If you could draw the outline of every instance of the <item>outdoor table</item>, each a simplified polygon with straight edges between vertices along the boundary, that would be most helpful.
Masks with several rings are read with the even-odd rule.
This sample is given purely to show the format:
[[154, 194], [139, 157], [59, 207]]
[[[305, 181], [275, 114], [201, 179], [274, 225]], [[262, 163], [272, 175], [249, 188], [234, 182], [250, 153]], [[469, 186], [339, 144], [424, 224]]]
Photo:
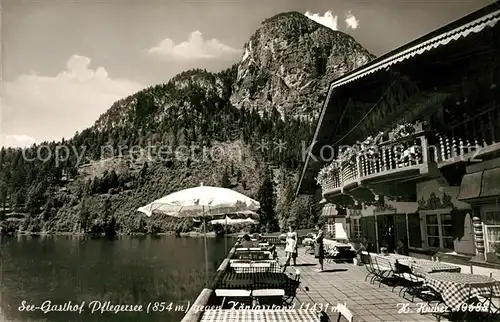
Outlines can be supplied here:
[[389, 259], [393, 263], [397, 261], [401, 264], [404, 262], [413, 262], [417, 259], [409, 256], [397, 254], [390, 254], [386, 255], [376, 254], [377, 256], [381, 256]]
[[418, 259], [408, 265], [415, 275], [424, 276], [427, 274], [441, 272], [451, 272], [460, 273], [461, 269], [460, 267], [444, 263], [438, 262], [429, 261], [429, 260]]
[[230, 266], [233, 267], [249, 268], [250, 267], [263, 267], [267, 268], [271, 267], [271, 263], [269, 262], [253, 262], [251, 261], [247, 263], [235, 262], [230, 263]]
[[230, 266], [236, 273], [250, 273], [265, 272], [270, 271], [275, 268], [274, 267], [271, 263], [253, 262], [255, 263], [249, 262], [251, 263], [241, 263], [235, 262], [237, 263], [231, 263]]
[[281, 297], [285, 295], [285, 291], [282, 289], [259, 289], [257, 290], [252, 291], [251, 295], [255, 297], [278, 296], [280, 296]]
[[265, 272], [261, 273], [254, 273], [254, 289], [287, 289], [288, 285], [290, 284], [291, 280], [285, 273], [279, 272]]
[[265, 247], [270, 246], [270, 244], [266, 242], [265, 242], [258, 243], [258, 246], [261, 247]]
[[256, 250], [252, 250], [244, 249], [238, 250], [238, 248], [234, 254], [234, 258], [235, 257], [239, 259], [271, 259], [272, 252], [271, 251], [261, 250], [262, 249]]
[[378, 258], [382, 258], [389, 261], [392, 265], [396, 266], [396, 262], [402, 265], [410, 267], [411, 264], [415, 262], [415, 258], [410, 257], [402, 255], [393, 254], [385, 255], [377, 254], [373, 254], [373, 257]]
[[206, 310], [202, 317], [201, 322], [217, 322], [221, 321], [230, 322], [236, 321], [253, 322], [273, 322], [277, 321], [288, 322], [302, 321], [307, 322], [320, 322], [319, 314], [314, 310], [294, 310], [290, 309], [276, 310], [262, 310], [258, 309], [254, 310], [248, 309], [230, 309], [226, 310]]
[[235, 251], [262, 251], [264, 250], [260, 247], [256, 247], [246, 248], [240, 247], [235, 249], [237, 250]]
[[221, 297], [250, 297], [252, 292], [248, 290], [228, 289], [216, 289], [215, 292], [216, 296]]
[[336, 241], [330, 241], [324, 240], [324, 246], [325, 254], [327, 259], [336, 260], [348, 259], [352, 259], [356, 257], [356, 252], [352, 248], [350, 244], [341, 243]]
[[253, 273], [240, 273], [226, 272], [222, 277], [218, 284], [217, 288], [224, 289], [239, 289], [252, 290], [254, 282]]
[[387, 258], [392, 262], [398, 261], [399, 263], [406, 262], [406, 263], [411, 262], [415, 262], [417, 259], [413, 257], [408, 256], [399, 254], [389, 254], [385, 256], [380, 254], [376, 254], [379, 256], [383, 256]]
[[291, 282], [291, 279], [284, 273], [267, 272], [245, 273], [238, 273], [228, 272], [223, 274], [222, 278], [216, 288], [225, 289], [243, 289], [247, 290], [264, 289], [286, 289]]
[[241, 261], [230, 261], [230, 267], [237, 273], [247, 273], [268, 272], [280, 272], [281, 268], [279, 264], [276, 260], [258, 261]]
[[274, 263], [278, 261], [271, 259], [255, 260], [243, 259], [230, 259], [229, 262], [232, 263]]
[[457, 310], [461, 304], [467, 302], [470, 298], [474, 298], [480, 296], [485, 297], [489, 297], [491, 292], [493, 292], [493, 296], [497, 297], [500, 296], [500, 284], [495, 280], [486, 276], [469, 274], [446, 272], [439, 272], [426, 275], [424, 286], [430, 287], [440, 294], [445, 304], [452, 310]]

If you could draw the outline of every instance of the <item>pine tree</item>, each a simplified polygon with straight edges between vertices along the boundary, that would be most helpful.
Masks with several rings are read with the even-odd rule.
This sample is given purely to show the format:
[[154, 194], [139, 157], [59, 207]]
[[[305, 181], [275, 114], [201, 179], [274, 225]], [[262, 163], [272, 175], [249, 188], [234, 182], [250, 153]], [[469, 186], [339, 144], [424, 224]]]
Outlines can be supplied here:
[[38, 182], [36, 185], [32, 185], [29, 190], [26, 199], [26, 207], [28, 212], [32, 214], [36, 214], [40, 213], [40, 209], [46, 202], [46, 196], [45, 192], [48, 185], [42, 182]]
[[308, 210], [307, 215], [308, 218], [307, 223], [308, 228], [312, 228], [318, 223], [319, 219], [319, 215], [320, 215], [317, 209], [318, 209], [315, 199], [313, 195], [307, 195], [305, 205], [306, 203], [306, 209]]
[[88, 206], [88, 200], [89, 199], [85, 198], [81, 201], [79, 213], [78, 215], [79, 219], [80, 229], [85, 233], [89, 227], [90, 214]]
[[276, 211], [280, 229], [283, 230], [288, 226], [290, 220], [291, 212], [292, 205], [295, 197], [294, 194], [293, 183], [287, 180], [283, 184], [281, 188], [281, 198], [278, 199], [277, 204]]
[[275, 231], [278, 226], [275, 213], [276, 201], [274, 187], [270, 171], [266, 169], [264, 179], [259, 189], [257, 194], [257, 198], [260, 203], [261, 209], [260, 207], [259, 213], [261, 217], [260, 220], [261, 225], [265, 226], [268, 231]]
[[231, 183], [229, 178], [228, 171], [227, 167], [225, 168], [219, 183], [222, 188], [229, 188], [231, 187]]
[[107, 182], [109, 188], [113, 188], [117, 186], [118, 184], [118, 177], [116, 172], [114, 169], [110, 171]]

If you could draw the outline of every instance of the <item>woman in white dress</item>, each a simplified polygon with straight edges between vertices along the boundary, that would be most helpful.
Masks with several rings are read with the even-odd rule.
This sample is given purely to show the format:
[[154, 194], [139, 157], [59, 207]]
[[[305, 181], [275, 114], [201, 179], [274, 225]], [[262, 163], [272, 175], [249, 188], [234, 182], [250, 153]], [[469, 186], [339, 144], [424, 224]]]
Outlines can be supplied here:
[[290, 265], [290, 261], [293, 260], [293, 265], [296, 266], [296, 260], [298, 252], [297, 251], [297, 245], [298, 247], [297, 238], [298, 240], [297, 234], [293, 225], [289, 225], [289, 232], [287, 233], [286, 240], [286, 245], [285, 249], [286, 255], [286, 261], [283, 267], [283, 272], [285, 272], [288, 265], [289, 266]]

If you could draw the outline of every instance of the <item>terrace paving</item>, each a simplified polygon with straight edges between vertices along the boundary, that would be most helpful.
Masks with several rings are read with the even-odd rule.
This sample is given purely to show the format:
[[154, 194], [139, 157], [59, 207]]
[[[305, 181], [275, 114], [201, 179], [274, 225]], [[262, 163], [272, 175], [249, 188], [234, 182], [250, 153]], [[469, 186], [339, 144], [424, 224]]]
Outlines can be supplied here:
[[[317, 272], [317, 260], [312, 255], [304, 254], [304, 248], [299, 248], [299, 254], [296, 267], [291, 266], [287, 268], [287, 273], [294, 273], [297, 268], [301, 273], [301, 281], [296, 300], [296, 308], [311, 306], [317, 304], [318, 309], [323, 305], [332, 321], [336, 321], [338, 316], [333, 309], [339, 303], [344, 303], [354, 315], [353, 321], [357, 322], [368, 321], [436, 321], [435, 317], [427, 313], [422, 315], [418, 313], [419, 304], [424, 302], [416, 297], [413, 304], [410, 300], [400, 297], [398, 288], [391, 292], [392, 287], [382, 284], [379, 288], [378, 283], [370, 284], [369, 280], [365, 282], [366, 270], [364, 266], [357, 266], [345, 263], [325, 263], [323, 272]], [[285, 257], [284, 249], [278, 247], [278, 255], [282, 264]], [[440, 321], [449, 321], [443, 317]], [[407, 313], [402, 313], [405, 306]]]

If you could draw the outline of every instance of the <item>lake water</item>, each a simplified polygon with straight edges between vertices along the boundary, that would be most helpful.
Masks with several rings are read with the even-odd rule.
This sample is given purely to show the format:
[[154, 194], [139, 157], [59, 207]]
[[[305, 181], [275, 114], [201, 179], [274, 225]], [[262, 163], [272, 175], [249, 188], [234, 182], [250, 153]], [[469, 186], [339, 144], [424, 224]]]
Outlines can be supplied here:
[[[234, 242], [230, 239], [206, 238], [208, 265], [205, 265], [205, 246], [203, 237], [187, 237], [177, 238], [173, 236], [151, 237], [147, 236], [119, 237], [114, 240], [64, 236], [20, 236], [18, 237], [3, 237], [0, 241], [0, 321], [52, 321], [56, 322], [85, 321], [164, 321], [180, 321], [185, 313], [179, 311], [193, 302], [217, 269]], [[42, 312], [44, 308], [52, 309], [54, 305], [62, 306], [66, 304], [65, 311], [70, 307], [78, 312]], [[106, 312], [114, 309], [142, 311], [140, 312]], [[32, 312], [26, 312], [30, 304], [38, 308]], [[111, 307], [111, 305], [128, 305], [129, 307]], [[25, 300], [24, 310], [19, 310]], [[164, 312], [150, 312], [156, 309]], [[79, 314], [80, 306], [84, 310]], [[49, 300], [52, 307], [48, 307]]]

